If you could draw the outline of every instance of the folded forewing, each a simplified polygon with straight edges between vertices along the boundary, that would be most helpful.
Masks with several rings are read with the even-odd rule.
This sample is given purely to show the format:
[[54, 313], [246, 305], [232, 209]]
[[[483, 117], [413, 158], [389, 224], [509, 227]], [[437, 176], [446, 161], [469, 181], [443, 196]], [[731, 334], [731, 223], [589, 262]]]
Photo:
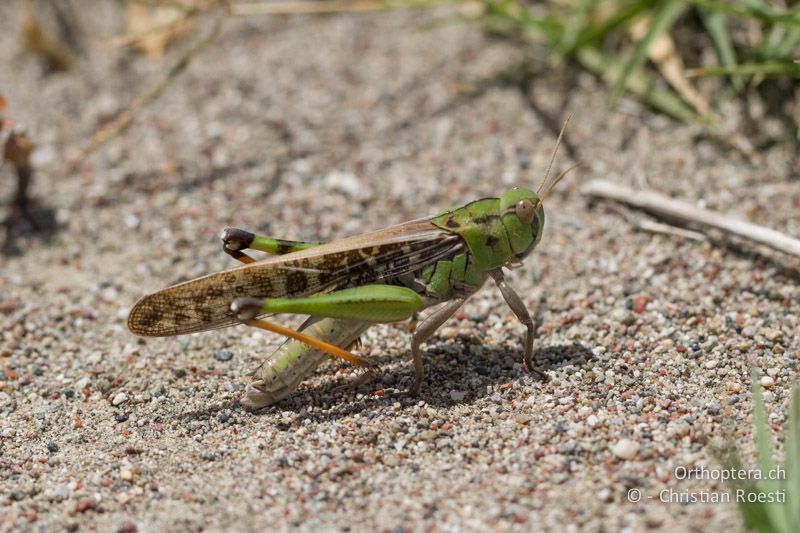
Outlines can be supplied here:
[[140, 299], [129, 314], [128, 327], [133, 333], [145, 336], [166, 336], [201, 331], [228, 326], [239, 322], [230, 311], [230, 304], [236, 298], [245, 296], [261, 298], [303, 296], [373, 283], [385, 282], [403, 274], [415, 271], [440, 259], [453, 256], [463, 249], [462, 239], [437, 227], [423, 219], [293, 253], [277, 256], [175, 285]]

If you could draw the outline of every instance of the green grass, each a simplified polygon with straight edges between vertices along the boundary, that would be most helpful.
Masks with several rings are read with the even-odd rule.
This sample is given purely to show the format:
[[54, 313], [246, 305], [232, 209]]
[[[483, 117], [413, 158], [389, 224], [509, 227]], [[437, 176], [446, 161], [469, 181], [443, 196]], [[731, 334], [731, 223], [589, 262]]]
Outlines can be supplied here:
[[[785, 101], [794, 100], [800, 81], [800, 1], [770, 2], [755, 0], [567, 0], [544, 2], [527, 2], [523, 0], [478, 0], [480, 9], [464, 18], [482, 25], [494, 34], [512, 38], [518, 42], [541, 43], [556, 57], [575, 62], [605, 81], [608, 87], [608, 106], [612, 107], [626, 93], [635, 95], [662, 112], [686, 122], [700, 122], [713, 129], [716, 123], [713, 109], [725, 100], [756, 92], [770, 85], [770, 97]], [[664, 48], [665, 40], [675, 51], [668, 56], [680, 65], [677, 76], [665, 75], [666, 68], [652, 56]], [[794, 113], [792, 131], [787, 133], [787, 138], [798, 136], [798, 113]], [[718, 82], [709, 84], [706, 78], [715, 78]], [[704, 84], [702, 92], [697, 90], [698, 84]]]
[[[734, 493], [749, 495], [752, 502], [745, 498], [741, 501], [737, 500], [738, 508], [747, 528], [764, 533], [787, 533], [800, 531], [800, 387], [795, 389], [790, 402], [785, 444], [785, 464], [778, 468], [773, 460], [773, 446], [757, 373], [753, 370], [752, 377], [753, 411], [758, 467], [764, 478], [768, 472], [778, 472], [780, 467], [785, 474], [784, 479], [738, 480], [731, 480]], [[723, 463], [723, 467], [741, 470], [745, 468], [735, 448], [731, 448]], [[766, 500], [768, 495], [781, 494], [785, 494], [785, 502], [757, 501], [759, 497]]]

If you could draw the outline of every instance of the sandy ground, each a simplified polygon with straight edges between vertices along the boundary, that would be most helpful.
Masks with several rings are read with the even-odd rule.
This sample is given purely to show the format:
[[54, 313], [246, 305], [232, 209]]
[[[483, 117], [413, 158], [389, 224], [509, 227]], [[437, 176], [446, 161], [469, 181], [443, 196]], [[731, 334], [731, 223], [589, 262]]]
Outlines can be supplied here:
[[[742, 528], [734, 504], [661, 502], [663, 492], [725, 494], [718, 480], [677, 480], [675, 468], [716, 467], [714, 449], [731, 436], [753, 457], [749, 367], [760, 367], [768, 387], [767, 406], [776, 435], [781, 435], [799, 350], [797, 263], [748, 246], [701, 242], [637, 231], [619, 215], [588, 203], [577, 190], [592, 177], [651, 187], [799, 236], [800, 184], [787, 180], [788, 154], [779, 146], [751, 164], [735, 152], [626, 99], [611, 113], [603, 113], [603, 90], [594, 78], [540, 62], [528, 97], [499, 74], [521, 59], [520, 51], [467, 25], [424, 30], [428, 13], [229, 20], [217, 42], [127, 131], [89, 159], [77, 174], [60, 178], [59, 166], [94, 131], [156, 81], [181, 52], [180, 46], [157, 61], [104, 47], [104, 40], [120, 31], [119, 17], [100, 2], [85, 23], [86, 55], [71, 72], [46, 76], [18, 44], [20, 13], [13, 3], [0, 7], [0, 90], [9, 102], [8, 114], [24, 124], [38, 145], [35, 195], [54, 210], [61, 227], [50, 239], [25, 239], [21, 256], [3, 257], [0, 272], [0, 527], [4, 530], [178, 530], [349, 529], [363, 531], [586, 529], [730, 530]], [[290, 239], [334, 239], [440, 211], [518, 185], [537, 186], [555, 141], [555, 132], [530, 105], [530, 98], [557, 124], [574, 112], [559, 169], [578, 159], [589, 162], [548, 199], [544, 242], [509, 279], [543, 322], [534, 348], [549, 381], [536, 381], [520, 364], [523, 330], [490, 282], [425, 348], [426, 383], [418, 399], [398, 395], [413, 379], [405, 330], [387, 325], [370, 328], [361, 351], [378, 359], [385, 373], [375, 382], [354, 392], [332, 390], [356, 375], [346, 364], [333, 364], [316, 373], [290, 400], [255, 414], [239, 406], [245, 376], [281, 339], [240, 327], [175, 338], [142, 340], [126, 331], [126, 314], [139, 296], [177, 282], [233, 265], [217, 241], [220, 228], [235, 225]], [[12, 194], [10, 168], [2, 169], [3, 196]], [[641, 489], [642, 502], [628, 502], [629, 489]]]

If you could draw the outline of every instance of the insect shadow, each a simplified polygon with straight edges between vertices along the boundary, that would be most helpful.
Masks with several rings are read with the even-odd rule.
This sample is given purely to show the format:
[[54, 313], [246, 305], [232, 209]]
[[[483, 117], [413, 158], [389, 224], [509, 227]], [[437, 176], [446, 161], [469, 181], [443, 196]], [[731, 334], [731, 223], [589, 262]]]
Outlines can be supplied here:
[[[423, 401], [432, 407], [446, 407], [473, 403], [493, 394], [497, 384], [526, 382], [537, 379], [520, 365], [519, 353], [511, 353], [501, 346], [486, 346], [472, 355], [469, 341], [458, 339], [454, 342], [432, 342], [425, 353], [426, 379], [419, 396], [409, 397], [401, 393], [413, 382], [414, 373], [410, 358], [402, 354], [377, 359], [383, 371], [373, 382], [351, 390], [336, 390], [347, 386], [349, 378], [335, 378], [340, 373], [348, 374], [352, 367], [345, 363], [335, 363], [322, 369], [311, 381], [322, 381], [319, 385], [303, 385], [290, 397], [274, 405], [251, 411], [234, 400], [183, 414], [181, 418], [188, 420], [204, 420], [212, 418], [224, 411], [237, 412], [247, 411], [256, 416], [271, 416], [277, 411], [291, 411], [299, 413], [311, 406], [322, 409], [303, 414], [303, 418], [320, 422], [366, 412], [399, 402], [403, 406], [411, 406]], [[538, 369], [545, 371], [571, 366], [580, 367], [590, 363], [596, 358], [590, 349], [579, 343], [545, 346], [534, 351], [534, 361]], [[382, 396], [374, 393], [380, 390], [386, 391]], [[541, 387], [548, 387], [545, 380]]]
[[[414, 372], [408, 356], [400, 355], [379, 358], [379, 364], [385, 371], [368, 385], [349, 391], [336, 391], [347, 381], [334, 383], [328, 381], [318, 386], [303, 386], [292, 396], [270, 407], [255, 411], [256, 414], [268, 414], [277, 409], [299, 412], [311, 406], [324, 408], [324, 412], [314, 411], [303, 415], [304, 418], [326, 420], [339, 418], [400, 402], [404, 406], [410, 406], [422, 401], [434, 407], [446, 407], [461, 404], [470, 404], [493, 393], [497, 384], [536, 380], [535, 376], [520, 366], [519, 353], [512, 353], [500, 346], [487, 346], [471, 355], [468, 342], [456, 341], [456, 345], [444, 342], [432, 343], [425, 352], [425, 383], [418, 396], [408, 397], [401, 393], [413, 382]], [[577, 343], [545, 347], [534, 351], [534, 362], [543, 371], [571, 366], [583, 366], [590, 363], [595, 357], [590, 349]], [[322, 372], [334, 375], [349, 368], [346, 363], [337, 364]], [[384, 391], [383, 396], [374, 393], [380, 390]]]

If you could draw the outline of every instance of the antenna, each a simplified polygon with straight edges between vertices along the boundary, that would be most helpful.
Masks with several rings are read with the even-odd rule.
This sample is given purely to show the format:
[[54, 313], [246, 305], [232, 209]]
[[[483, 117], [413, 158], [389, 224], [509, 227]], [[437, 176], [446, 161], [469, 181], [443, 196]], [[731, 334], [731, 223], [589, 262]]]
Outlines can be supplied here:
[[561, 143], [567, 126], [573, 114], [569, 114], [561, 129], [551, 156], [543, 179], [537, 191], [537, 195], [541, 196], [543, 189], [545, 192], [545, 196], [554, 185], [562, 178], [565, 173], [560, 174], [554, 181], [552, 184], [546, 187], [553, 163], [558, 151], [558, 149]]
[[540, 197], [540, 203], [543, 203], [545, 198], [549, 195], [550, 191], [560, 182], [563, 177], [565, 177], [568, 173], [577, 168], [585, 165], [585, 162], [579, 161], [568, 168], [559, 174], [551, 183], [544, 192], [543, 196]]

